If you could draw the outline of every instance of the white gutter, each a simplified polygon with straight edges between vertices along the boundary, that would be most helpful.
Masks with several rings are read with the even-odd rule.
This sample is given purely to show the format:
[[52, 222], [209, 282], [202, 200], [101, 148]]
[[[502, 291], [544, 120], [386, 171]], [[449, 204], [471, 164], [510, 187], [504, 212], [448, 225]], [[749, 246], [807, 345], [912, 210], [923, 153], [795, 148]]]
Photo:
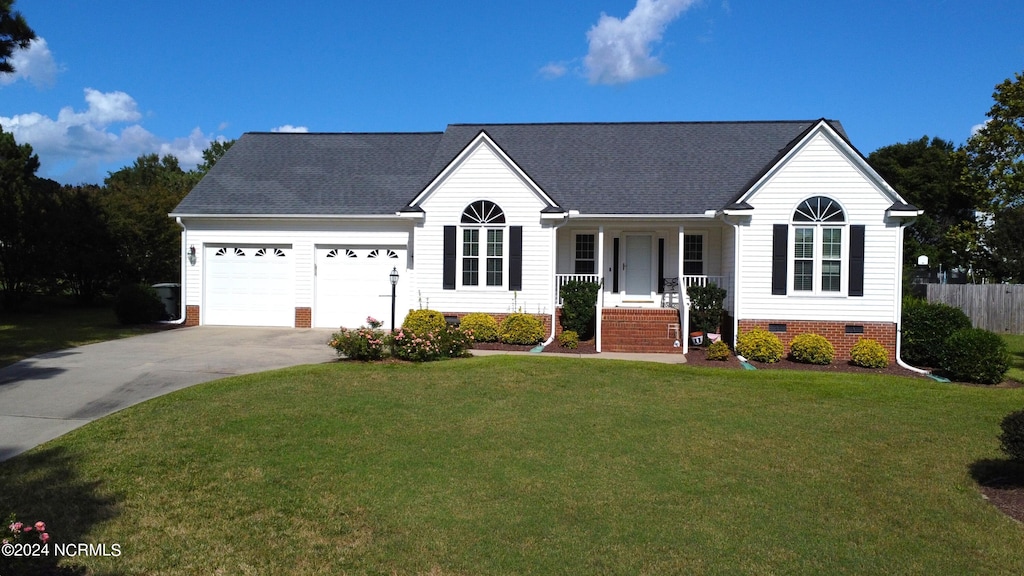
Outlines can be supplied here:
[[184, 323], [186, 319], [186, 276], [187, 272], [186, 267], [186, 256], [187, 246], [186, 229], [180, 217], [176, 217], [175, 221], [182, 228], [181, 241], [181, 250], [180, 254], [181, 260], [181, 281], [179, 297], [179, 319], [168, 321], [161, 321], [162, 324], [180, 325]]
[[[551, 252], [552, 278], [556, 277], [557, 263], [557, 233], [558, 229], [568, 223], [569, 219], [565, 218], [562, 222], [552, 227], [552, 240], [551, 245], [553, 249]], [[557, 312], [557, 306], [558, 294], [553, 289], [551, 304], [552, 308], [551, 317], [551, 333], [548, 339], [542, 345], [546, 347], [554, 341], [556, 332]]]
[[243, 219], [257, 220], [262, 219], [284, 219], [333, 220], [382, 220], [405, 220], [417, 218], [421, 216], [402, 216], [401, 213], [370, 215], [311, 214], [201, 214], [179, 213], [171, 213], [167, 216], [179, 218], [226, 219], [230, 220]]
[[733, 308], [732, 312], [733, 322], [733, 341], [731, 344], [735, 350], [736, 339], [738, 336], [738, 325], [740, 316], [739, 311], [739, 300], [740, 272], [739, 260], [740, 242], [740, 232], [739, 223], [730, 223], [726, 217], [730, 215], [728, 212], [723, 212], [722, 221], [733, 228], [734, 232], [733, 244], [734, 244], [732, 288], [733, 292]]

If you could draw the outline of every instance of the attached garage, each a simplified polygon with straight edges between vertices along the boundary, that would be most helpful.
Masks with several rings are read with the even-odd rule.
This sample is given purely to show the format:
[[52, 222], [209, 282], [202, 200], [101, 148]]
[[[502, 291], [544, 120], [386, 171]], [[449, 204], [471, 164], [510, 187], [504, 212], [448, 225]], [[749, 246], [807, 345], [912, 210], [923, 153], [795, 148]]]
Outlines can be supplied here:
[[203, 311], [203, 323], [210, 325], [275, 326], [293, 326], [295, 312], [293, 291], [295, 266], [292, 247], [288, 245], [272, 246], [238, 245], [208, 245], [205, 249], [205, 287]]
[[[318, 246], [316, 250], [314, 326], [323, 328], [358, 327], [365, 324], [367, 316], [371, 316], [390, 327], [391, 317], [391, 287], [389, 275], [396, 268], [400, 276], [408, 281], [406, 251], [405, 246]], [[396, 324], [401, 323], [409, 306], [403, 297], [404, 292], [400, 290], [396, 305]]]

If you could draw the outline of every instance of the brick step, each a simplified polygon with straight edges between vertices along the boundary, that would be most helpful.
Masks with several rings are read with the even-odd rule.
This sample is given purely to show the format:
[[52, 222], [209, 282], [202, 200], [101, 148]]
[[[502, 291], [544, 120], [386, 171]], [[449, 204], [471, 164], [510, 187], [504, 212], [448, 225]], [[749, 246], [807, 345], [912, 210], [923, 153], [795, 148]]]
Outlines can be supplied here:
[[679, 325], [679, 313], [674, 309], [607, 308], [602, 311], [602, 350], [613, 352], [654, 353], [681, 353], [680, 349], [675, 347], [676, 331], [669, 327]]

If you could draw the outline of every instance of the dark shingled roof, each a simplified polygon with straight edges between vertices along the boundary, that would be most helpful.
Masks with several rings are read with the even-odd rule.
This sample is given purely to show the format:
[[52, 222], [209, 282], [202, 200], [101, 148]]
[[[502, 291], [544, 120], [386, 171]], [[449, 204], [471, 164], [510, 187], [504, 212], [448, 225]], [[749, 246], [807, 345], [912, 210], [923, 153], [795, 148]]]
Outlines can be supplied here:
[[[582, 214], [696, 214], [729, 206], [819, 121], [737, 122], [513, 124], [450, 124], [444, 133], [396, 134], [310, 134], [246, 133], [175, 210], [175, 214], [221, 214], [374, 215], [393, 214], [407, 206], [482, 130], [564, 210], [577, 210]], [[829, 124], [846, 138], [838, 121]]]

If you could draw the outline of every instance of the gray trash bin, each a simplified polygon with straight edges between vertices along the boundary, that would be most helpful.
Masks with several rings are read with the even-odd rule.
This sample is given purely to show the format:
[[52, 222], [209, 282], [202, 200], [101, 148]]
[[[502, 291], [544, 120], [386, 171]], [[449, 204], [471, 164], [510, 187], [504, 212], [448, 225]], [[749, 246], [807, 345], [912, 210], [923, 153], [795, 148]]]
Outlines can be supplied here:
[[178, 319], [180, 316], [180, 301], [181, 285], [178, 283], [159, 283], [152, 286], [156, 291], [165, 308], [168, 317], [172, 319]]

